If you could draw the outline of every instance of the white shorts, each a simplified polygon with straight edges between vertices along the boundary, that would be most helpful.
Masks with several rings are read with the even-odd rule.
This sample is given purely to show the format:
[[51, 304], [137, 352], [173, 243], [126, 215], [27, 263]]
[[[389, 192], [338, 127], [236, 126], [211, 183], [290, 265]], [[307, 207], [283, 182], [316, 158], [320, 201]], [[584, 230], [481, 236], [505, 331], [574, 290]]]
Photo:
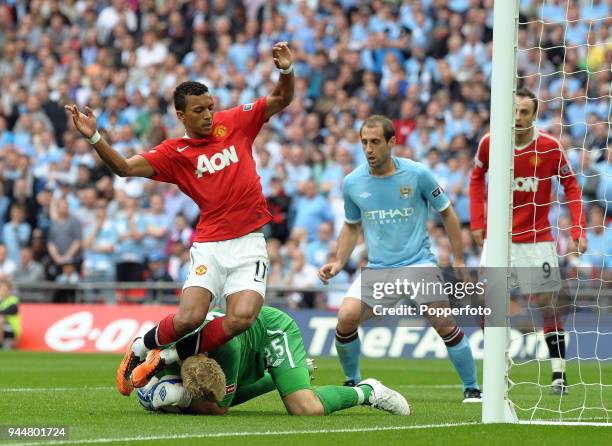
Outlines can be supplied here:
[[[560, 290], [562, 285], [557, 254], [554, 242], [539, 242], [535, 243], [511, 243], [511, 288], [518, 288], [519, 294], [524, 295], [543, 293], [555, 292]], [[485, 256], [486, 248], [486, 240], [481, 259], [481, 266], [486, 266], [486, 260]]]
[[[440, 268], [432, 264], [421, 264], [385, 269], [368, 273], [371, 281], [374, 277], [376, 282], [388, 282], [393, 283], [397, 277], [401, 277], [413, 282], [429, 283], [431, 284], [444, 282]], [[445, 301], [448, 302], [448, 295], [429, 292], [418, 293], [413, 296], [397, 295], [386, 295], [380, 298], [376, 298], [368, 296], [363, 297], [362, 288], [362, 274], [359, 273], [347, 291], [346, 297], [356, 298], [371, 307], [375, 305], [394, 306], [405, 298], [407, 302], [413, 302], [417, 304], [429, 304], [435, 302]]]
[[193, 243], [190, 252], [190, 267], [187, 278], [183, 286], [183, 290], [190, 287], [199, 287], [207, 289], [211, 292], [216, 303], [227, 296], [240, 291], [251, 290], [256, 292], [265, 297], [268, 266], [268, 259], [266, 243], [263, 233], [251, 233], [235, 239], [216, 242]]

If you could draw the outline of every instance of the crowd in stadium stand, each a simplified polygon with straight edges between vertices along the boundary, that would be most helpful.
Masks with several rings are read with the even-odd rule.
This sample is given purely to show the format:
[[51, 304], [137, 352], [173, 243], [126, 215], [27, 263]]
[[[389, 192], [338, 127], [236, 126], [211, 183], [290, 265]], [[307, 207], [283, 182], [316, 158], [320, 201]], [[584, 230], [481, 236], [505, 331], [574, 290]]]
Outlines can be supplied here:
[[[462, 223], [467, 265], [478, 265], [479, 253], [469, 231], [468, 180], [474, 153], [488, 125], [492, 61], [492, 0], [319, 1], [145, 0], [7, 0], [0, 7], [0, 272], [15, 280], [75, 283], [84, 280], [151, 281], [184, 281], [198, 208], [175, 187], [143, 179], [114, 177], [83, 138], [78, 135], [63, 108], [65, 104], [89, 105], [97, 115], [99, 130], [125, 158], [155, 146], [165, 138], [183, 135], [172, 104], [173, 87], [190, 78], [210, 86], [218, 110], [249, 102], [270, 92], [278, 73], [268, 57], [274, 41], [288, 40], [295, 54], [296, 96], [289, 107], [260, 131], [253, 150], [273, 219], [266, 229], [271, 265], [270, 284], [300, 287], [318, 284], [316, 270], [334, 254], [334, 241], [343, 223], [342, 178], [364, 160], [359, 135], [360, 123], [370, 114], [385, 114], [395, 122], [398, 144], [395, 154], [427, 163], [450, 195]], [[589, 211], [589, 226], [602, 225], [612, 213], [612, 155], [609, 149], [611, 32], [608, 1], [522, 1], [518, 62], [520, 84], [534, 91], [541, 100], [537, 124], [561, 140], [577, 173]], [[589, 250], [583, 261], [612, 264], [612, 231], [589, 229]], [[431, 225], [435, 251], [443, 267], [450, 262], [450, 243], [433, 217]], [[565, 254], [569, 238], [567, 210], [560, 206], [551, 217], [559, 235], [559, 254]], [[346, 272], [334, 279], [335, 284], [349, 283], [351, 273], [365, 261], [363, 243], [355, 252]], [[324, 305], [300, 293], [289, 296], [294, 305]]]

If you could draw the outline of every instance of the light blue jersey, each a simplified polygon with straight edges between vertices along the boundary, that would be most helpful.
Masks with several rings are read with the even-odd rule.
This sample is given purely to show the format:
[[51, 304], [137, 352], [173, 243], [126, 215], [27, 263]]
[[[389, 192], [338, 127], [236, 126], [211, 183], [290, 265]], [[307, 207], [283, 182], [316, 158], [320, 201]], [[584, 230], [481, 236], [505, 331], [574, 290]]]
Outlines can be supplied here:
[[386, 268], [422, 264], [437, 264], [437, 260], [431, 251], [427, 224], [429, 203], [438, 212], [445, 210], [451, 203], [429, 169], [419, 163], [407, 159], [392, 157], [397, 170], [391, 175], [386, 177], [378, 177], [370, 175], [367, 163], [359, 166], [344, 179], [344, 191], [345, 220], [349, 223], [361, 222], [368, 251], [368, 268]]

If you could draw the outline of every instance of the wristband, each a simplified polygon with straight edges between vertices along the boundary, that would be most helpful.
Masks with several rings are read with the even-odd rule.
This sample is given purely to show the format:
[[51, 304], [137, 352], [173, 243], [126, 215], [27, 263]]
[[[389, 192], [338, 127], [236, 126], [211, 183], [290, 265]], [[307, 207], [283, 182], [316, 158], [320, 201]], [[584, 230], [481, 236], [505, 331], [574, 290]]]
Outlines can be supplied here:
[[93, 145], [100, 141], [101, 137], [100, 133], [96, 130], [96, 132], [91, 136], [93, 137], [88, 138], [89, 143], [92, 145]]
[[280, 73], [285, 75], [290, 73], [293, 72], [293, 64], [292, 64], [287, 68], [285, 69], [279, 68]]

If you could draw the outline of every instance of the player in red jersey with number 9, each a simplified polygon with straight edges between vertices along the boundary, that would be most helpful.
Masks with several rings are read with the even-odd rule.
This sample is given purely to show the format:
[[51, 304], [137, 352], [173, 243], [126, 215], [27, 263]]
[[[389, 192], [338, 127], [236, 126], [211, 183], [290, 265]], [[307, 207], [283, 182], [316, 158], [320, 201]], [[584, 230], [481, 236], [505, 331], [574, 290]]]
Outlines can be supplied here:
[[[533, 295], [542, 312], [545, 337], [553, 369], [551, 391], [558, 394], [568, 394], [568, 388], [565, 370], [565, 330], [556, 303], [555, 296], [562, 288], [557, 254], [549, 219], [550, 206], [557, 197], [552, 198], [552, 178], [557, 177], [565, 192], [565, 198], [572, 222], [571, 234], [575, 244], [573, 249], [583, 254], [587, 247], [585, 215], [580, 188], [559, 141], [551, 135], [534, 127], [539, 102], [531, 90], [521, 89], [516, 92], [514, 165], [511, 254], [512, 286], [518, 288], [520, 295]], [[477, 244], [483, 245], [485, 233], [485, 175], [489, 167], [489, 133], [480, 141], [469, 186], [472, 233]], [[482, 265], [486, 266], [483, 254]]]
[[214, 113], [214, 100], [206, 85], [190, 81], [179, 84], [174, 93], [175, 114], [185, 127], [185, 137], [166, 140], [151, 150], [125, 159], [100, 136], [92, 110], [87, 107], [85, 115], [74, 105], [64, 107], [72, 114], [73, 122], [80, 133], [87, 138], [102, 159], [117, 175], [125, 177], [138, 176], [175, 184], [199, 205], [200, 212], [195, 241], [190, 252], [190, 270], [182, 291], [178, 312], [168, 316], [142, 337], [131, 341], [117, 373], [117, 387], [122, 394], [129, 395], [134, 387], [143, 387], [157, 370], [180, 358], [170, 349], [159, 352], [158, 347], [174, 342], [201, 325], [213, 299], [226, 299], [226, 316], [207, 325], [200, 335], [199, 352], [205, 352], [215, 349], [251, 326], [259, 313], [264, 300], [268, 262], [265, 240], [261, 229], [270, 219], [252, 154], [252, 144], [263, 124], [273, 115], [284, 109], [292, 101], [294, 89], [293, 57], [286, 41], [274, 45], [272, 52], [274, 63], [280, 71], [279, 81], [271, 94], [254, 102]]

